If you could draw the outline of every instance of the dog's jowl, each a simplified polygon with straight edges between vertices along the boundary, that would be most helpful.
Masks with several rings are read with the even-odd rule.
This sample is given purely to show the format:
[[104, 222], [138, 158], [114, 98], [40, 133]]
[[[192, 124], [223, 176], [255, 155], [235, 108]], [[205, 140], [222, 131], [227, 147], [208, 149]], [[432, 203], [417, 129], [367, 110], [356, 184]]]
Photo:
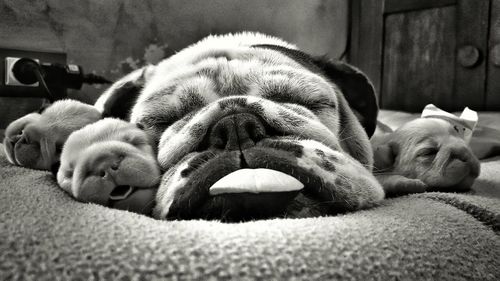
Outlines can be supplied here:
[[[116, 82], [96, 103], [96, 108], [105, 116], [118, 117], [136, 125], [129, 126], [123, 121], [108, 118], [77, 131], [67, 141], [63, 150], [58, 178], [60, 185], [77, 199], [126, 209], [125, 201], [143, 200], [152, 207], [133, 206], [133, 210], [146, 213], [152, 208], [152, 216], [162, 219], [182, 219], [203, 218], [233, 221], [281, 216], [292, 217], [333, 214], [372, 206], [383, 198], [384, 192], [371, 173], [372, 153], [368, 139], [376, 125], [377, 107], [373, 88], [365, 75], [347, 64], [320, 59], [299, 51], [295, 46], [276, 38], [254, 33], [209, 37], [181, 51], [156, 65], [139, 70]], [[131, 108], [116, 108], [129, 103]]]

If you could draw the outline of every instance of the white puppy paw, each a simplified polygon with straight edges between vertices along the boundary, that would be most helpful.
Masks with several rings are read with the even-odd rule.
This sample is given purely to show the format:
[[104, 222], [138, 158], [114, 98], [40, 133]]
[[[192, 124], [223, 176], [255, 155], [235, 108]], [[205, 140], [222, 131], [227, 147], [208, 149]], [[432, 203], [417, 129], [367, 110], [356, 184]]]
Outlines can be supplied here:
[[426, 191], [428, 187], [424, 182], [419, 179], [414, 179], [408, 178], [404, 176], [398, 175], [376, 175], [377, 180], [381, 183], [387, 196], [393, 196], [410, 194], [415, 193], [421, 193]]
[[[57, 175], [58, 182], [61, 187], [79, 201], [88, 202], [124, 209], [146, 214], [150, 212], [160, 178], [160, 170], [147, 134], [133, 124], [117, 119], [106, 118], [83, 128], [71, 134], [64, 146], [61, 156], [61, 165]], [[152, 192], [143, 192], [148, 189]]]

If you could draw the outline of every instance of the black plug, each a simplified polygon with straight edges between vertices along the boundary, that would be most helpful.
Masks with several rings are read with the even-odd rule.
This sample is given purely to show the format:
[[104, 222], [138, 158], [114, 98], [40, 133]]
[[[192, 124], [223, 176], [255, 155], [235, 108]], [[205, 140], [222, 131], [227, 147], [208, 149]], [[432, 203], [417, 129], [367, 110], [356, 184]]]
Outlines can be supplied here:
[[20, 82], [26, 84], [32, 84], [38, 81], [41, 85], [45, 91], [47, 96], [46, 97], [51, 103], [58, 99], [63, 97], [57, 97], [53, 95], [46, 82], [44, 78], [43, 71], [41, 67], [37, 62], [32, 59], [28, 58], [21, 58], [13, 64], [12, 72], [15, 78]]
[[21, 83], [29, 85], [38, 82], [38, 79], [36, 74], [37, 68], [38, 70], [40, 66], [35, 60], [28, 58], [22, 58], [18, 60], [17, 60], [13, 66], [12, 68], [12, 72], [15, 78]]
[[112, 82], [100, 76], [93, 74], [84, 74], [83, 68], [81, 66], [72, 64], [68, 65], [61, 64], [55, 63], [50, 64], [48, 63], [42, 63], [41, 66], [45, 80], [49, 86], [59, 87], [69, 89], [75, 89], [80, 90], [83, 84], [108, 84], [112, 83]]
[[34, 60], [29, 58], [21, 58], [14, 63], [12, 70], [12, 72], [15, 78], [20, 82], [24, 84], [31, 84], [39, 82], [46, 92], [48, 100], [52, 102], [64, 97], [60, 96], [54, 96], [51, 92], [60, 92], [66, 89], [80, 89], [84, 83], [89, 84], [110, 84], [112, 82], [103, 77], [93, 74], [84, 74], [81, 66], [72, 64], [68, 65], [53, 63], [44, 63], [40, 64]]

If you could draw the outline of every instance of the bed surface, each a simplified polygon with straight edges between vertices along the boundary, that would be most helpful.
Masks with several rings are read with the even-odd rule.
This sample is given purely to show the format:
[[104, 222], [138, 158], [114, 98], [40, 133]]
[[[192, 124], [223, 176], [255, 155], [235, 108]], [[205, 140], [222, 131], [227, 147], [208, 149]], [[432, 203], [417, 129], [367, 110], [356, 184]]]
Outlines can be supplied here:
[[124, 211], [109, 209], [101, 206], [76, 202], [58, 188], [50, 173], [12, 166], [6, 161], [2, 147], [0, 155], [0, 279], [21, 279], [52, 280], [57, 276], [64, 278], [79, 277], [83, 279], [150, 278], [172, 277], [191, 278], [274, 278], [325, 279], [338, 278], [366, 280], [368, 278], [435, 279], [466, 280], [497, 280], [500, 276], [500, 175], [500, 158], [490, 159], [482, 164], [483, 172], [471, 194], [428, 193], [385, 200], [379, 207], [338, 216], [304, 219], [279, 219], [233, 224], [226, 224], [214, 221], [160, 221]]
[[194, 279], [293, 279], [321, 280], [330, 279], [353, 279], [360, 280], [375, 279], [500, 280], [500, 157], [482, 160], [482, 171], [471, 192], [459, 194], [447, 193], [425, 193], [384, 200], [379, 207], [338, 216], [303, 219], [279, 219], [230, 224], [213, 221], [158, 221], [144, 216], [91, 204], [77, 203], [60, 189], [50, 173], [12, 166], [7, 161], [0, 144], [0, 279], [45, 280], [79, 278], [83, 280], [119, 279], [123, 280], [169, 278]]

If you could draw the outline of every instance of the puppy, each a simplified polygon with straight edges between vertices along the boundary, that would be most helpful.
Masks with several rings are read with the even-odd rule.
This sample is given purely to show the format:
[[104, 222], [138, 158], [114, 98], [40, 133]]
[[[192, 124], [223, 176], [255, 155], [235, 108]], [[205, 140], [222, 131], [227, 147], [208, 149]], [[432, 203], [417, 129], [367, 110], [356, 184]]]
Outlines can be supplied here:
[[[125, 119], [143, 129], [155, 149], [137, 149], [124, 136], [131, 134], [141, 134], [138, 129], [103, 120], [75, 132], [64, 146], [58, 178], [59, 184], [74, 197], [82, 201], [111, 206], [116, 193], [122, 193], [120, 199], [127, 200], [126, 194], [136, 194], [127, 190], [123, 194], [122, 186], [133, 186], [152, 191], [158, 174], [151, 160], [155, 156], [163, 174], [155, 198], [153, 216], [160, 219], [185, 219], [202, 218], [232, 221], [280, 216], [292, 217], [333, 214], [372, 206], [384, 198], [383, 189], [371, 173], [373, 161], [372, 151], [368, 138], [373, 134], [378, 110], [373, 87], [365, 75], [350, 65], [311, 56], [298, 50], [295, 46], [277, 38], [255, 33], [242, 33], [219, 36], [211, 36], [181, 51], [156, 65], [143, 68], [115, 83], [97, 102], [95, 107], [104, 115], [108, 114]], [[139, 154], [143, 156], [140, 172], [130, 161], [125, 172], [115, 172], [117, 159], [140, 159]], [[145, 178], [145, 171], [151, 174]]]
[[460, 131], [447, 120], [436, 118], [420, 118], [405, 124], [393, 132], [387, 131], [379, 135], [375, 135], [371, 140], [374, 152], [374, 168], [377, 178], [383, 186], [387, 195], [397, 195], [430, 191], [468, 191], [480, 172], [480, 163], [464, 140]]
[[66, 140], [71, 133], [87, 125], [95, 122], [105, 117], [113, 117], [128, 120], [131, 108], [146, 78], [149, 67], [132, 72], [116, 82], [109, 89], [103, 93], [94, 106], [89, 105], [75, 100], [60, 100], [42, 110], [41, 112], [28, 114], [14, 121], [5, 129], [4, 148], [8, 161], [15, 165], [42, 170], [52, 170], [55, 175], [59, 166], [61, 150]]
[[[127, 209], [146, 214], [150, 213], [157, 185], [160, 179], [160, 171], [156, 161], [154, 150], [148, 137], [144, 132], [133, 124], [121, 120], [110, 118], [106, 118], [95, 123], [86, 126], [70, 135], [64, 146], [61, 158], [61, 165], [57, 174], [57, 180], [61, 188], [80, 201], [90, 202], [122, 209]], [[138, 201], [131, 204], [127, 202]]]
[[95, 107], [72, 100], [62, 100], [56, 102], [44, 110], [40, 113], [32, 113], [18, 119], [13, 122], [6, 128], [4, 142], [4, 149], [6, 153], [8, 161], [13, 164], [30, 168], [44, 170], [50, 170], [52, 165], [56, 164], [59, 160], [60, 154], [64, 143], [70, 134], [88, 124], [95, 122], [101, 118], [101, 114]]

